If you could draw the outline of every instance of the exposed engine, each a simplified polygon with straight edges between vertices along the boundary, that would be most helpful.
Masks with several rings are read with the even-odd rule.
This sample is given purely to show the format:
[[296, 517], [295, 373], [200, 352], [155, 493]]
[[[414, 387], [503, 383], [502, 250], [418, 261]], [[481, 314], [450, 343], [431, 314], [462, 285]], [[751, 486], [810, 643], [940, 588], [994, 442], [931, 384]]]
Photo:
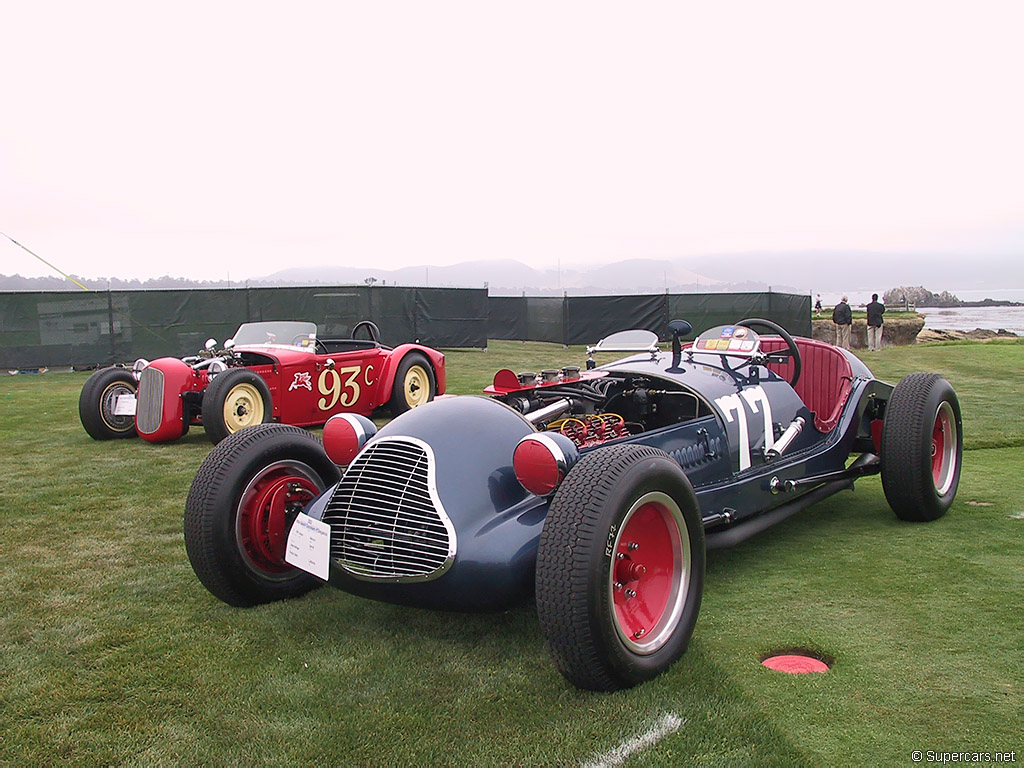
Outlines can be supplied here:
[[498, 397], [505, 403], [519, 412], [539, 429], [557, 431], [573, 440], [580, 447], [590, 447], [623, 437], [678, 423], [709, 414], [711, 409], [701, 398], [672, 381], [633, 374], [612, 374], [598, 378], [580, 378], [577, 368], [567, 376], [561, 371], [545, 371], [538, 375], [531, 373], [517, 373], [518, 382], [525, 388]]

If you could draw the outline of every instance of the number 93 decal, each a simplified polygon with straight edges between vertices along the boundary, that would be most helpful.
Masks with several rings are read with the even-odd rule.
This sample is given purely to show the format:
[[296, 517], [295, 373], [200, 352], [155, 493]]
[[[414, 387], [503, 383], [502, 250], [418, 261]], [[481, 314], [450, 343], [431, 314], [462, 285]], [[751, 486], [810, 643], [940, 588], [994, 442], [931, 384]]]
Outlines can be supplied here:
[[[716, 398], [714, 402], [722, 412], [728, 424], [736, 422], [738, 426], [739, 472], [751, 467], [751, 443], [755, 443], [763, 435], [764, 439], [763, 450], [768, 451], [774, 446], [774, 434], [770, 401], [761, 385], [757, 385], [743, 389], [737, 393]], [[747, 410], [753, 416], [761, 416], [748, 422]]]
[[362, 385], [369, 387], [373, 385], [374, 381], [371, 377], [373, 366], [368, 364], [361, 380], [359, 375], [364, 372], [362, 366], [352, 366], [336, 368], [329, 368], [322, 371], [317, 381], [317, 389], [322, 396], [318, 402], [318, 409], [326, 411], [332, 410], [337, 406], [345, 408], [353, 406], [359, 399], [362, 392]]

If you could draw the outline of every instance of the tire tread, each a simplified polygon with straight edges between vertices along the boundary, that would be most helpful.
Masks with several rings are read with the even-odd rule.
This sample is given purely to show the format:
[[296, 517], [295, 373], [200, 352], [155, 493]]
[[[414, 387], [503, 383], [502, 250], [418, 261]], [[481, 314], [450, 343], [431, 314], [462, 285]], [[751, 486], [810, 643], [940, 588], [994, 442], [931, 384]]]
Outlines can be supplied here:
[[591, 620], [588, 593], [593, 573], [591, 566], [596, 553], [604, 548], [603, 530], [599, 530], [598, 511], [605, 505], [625, 474], [636, 462], [651, 458], [664, 458], [671, 461], [664, 452], [648, 446], [618, 445], [599, 449], [584, 456], [559, 487], [551, 503], [540, 538], [536, 574], [536, 601], [538, 614], [549, 650], [559, 671], [574, 685], [589, 690], [610, 691], [633, 685], [638, 680], [624, 679], [604, 659], [601, 644]]
[[[239, 431], [216, 445], [201, 465], [192, 483], [186, 501], [183, 525], [187, 555], [198, 578], [211, 593], [223, 601], [234, 606], [246, 607], [303, 594], [319, 584], [314, 577], [298, 573], [296, 579], [270, 585], [257, 583], [232, 566], [225, 554], [217, 527], [224, 524], [223, 515], [228, 514], [233, 518], [236, 510], [224, 508], [233, 496], [233, 484], [237, 484], [238, 475], [253, 458], [255, 451], [268, 452], [280, 447], [268, 443], [276, 438], [278, 443], [296, 439], [311, 442], [322, 450], [319, 439], [307, 431], [294, 426], [275, 424], [261, 424]], [[327, 487], [341, 475], [335, 467], [333, 476], [321, 477]]]
[[[951, 397], [957, 417], [958, 441], [962, 442], [959, 407], [952, 389], [942, 376], [932, 373], [912, 373], [903, 377], [894, 390], [887, 404], [883, 426], [882, 449], [882, 481], [885, 497], [895, 514], [901, 519], [914, 522], [924, 522], [934, 520], [943, 515], [952, 499], [945, 503], [936, 495], [930, 470], [921, 453], [930, 433], [934, 418], [933, 408], [945, 397]], [[949, 495], [955, 495], [955, 484]]]

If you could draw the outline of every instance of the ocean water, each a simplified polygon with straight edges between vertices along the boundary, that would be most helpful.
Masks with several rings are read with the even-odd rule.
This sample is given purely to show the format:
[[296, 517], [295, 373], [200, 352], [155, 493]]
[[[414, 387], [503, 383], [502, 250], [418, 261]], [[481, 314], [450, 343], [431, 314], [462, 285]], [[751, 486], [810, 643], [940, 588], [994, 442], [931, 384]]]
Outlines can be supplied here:
[[[970, 331], [976, 329], [998, 330], [1003, 329], [1024, 337], [1024, 306], [1015, 307], [918, 308], [918, 312], [925, 316], [925, 328], [948, 330]], [[949, 291], [964, 301], [979, 301], [987, 299], [1024, 302], [1024, 289], [995, 289], [954, 291]], [[847, 294], [851, 307], [861, 308], [871, 300], [871, 292], [861, 291], [852, 291]], [[843, 294], [821, 291], [822, 301], [827, 306], [833, 306]]]
[[943, 309], [922, 308], [917, 311], [925, 316], [925, 328], [966, 331], [977, 329], [997, 330], [1002, 329], [1024, 337], [1024, 307], [968, 307]]

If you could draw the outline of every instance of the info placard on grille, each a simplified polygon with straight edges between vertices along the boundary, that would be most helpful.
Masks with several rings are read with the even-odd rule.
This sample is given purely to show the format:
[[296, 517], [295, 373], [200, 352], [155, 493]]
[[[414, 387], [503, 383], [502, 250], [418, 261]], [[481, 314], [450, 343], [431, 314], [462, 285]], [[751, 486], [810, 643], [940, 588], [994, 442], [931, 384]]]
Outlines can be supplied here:
[[136, 412], [136, 396], [133, 394], [124, 394], [118, 396], [115, 401], [114, 410], [114, 415], [123, 416], [134, 416]]
[[301, 512], [292, 526], [288, 537], [285, 556], [286, 562], [326, 581], [329, 576], [330, 542], [330, 526]]

